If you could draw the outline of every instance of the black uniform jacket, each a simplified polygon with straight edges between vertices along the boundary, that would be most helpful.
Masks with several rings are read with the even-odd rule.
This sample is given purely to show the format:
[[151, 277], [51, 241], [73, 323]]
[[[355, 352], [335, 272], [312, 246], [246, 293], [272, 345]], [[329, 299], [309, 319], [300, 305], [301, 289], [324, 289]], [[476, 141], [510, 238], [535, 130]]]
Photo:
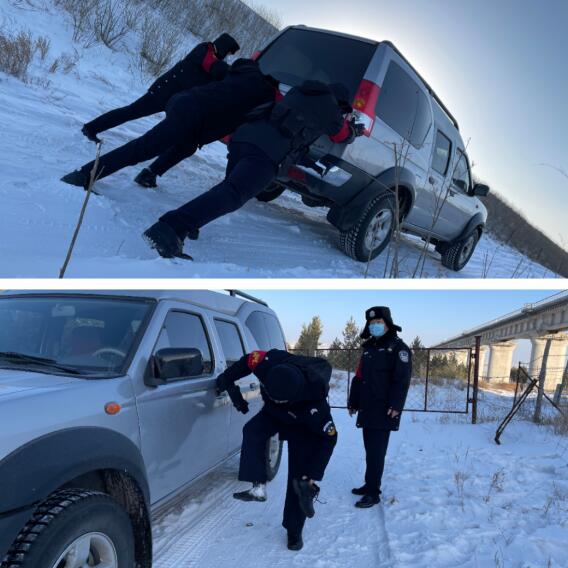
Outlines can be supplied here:
[[357, 422], [357, 427], [395, 431], [399, 429], [400, 421], [400, 415], [396, 418], [387, 417], [387, 411], [391, 408], [402, 413], [409, 388], [412, 371], [412, 357], [410, 349], [392, 330], [380, 338], [371, 338], [363, 344], [363, 352], [357, 372], [352, 382], [349, 398], [349, 408], [358, 411]]
[[286, 160], [291, 166], [321, 135], [328, 135], [336, 142], [344, 141], [349, 135], [349, 130], [338, 102], [328, 86], [318, 81], [306, 81], [302, 86], [291, 89], [282, 100], [270, 107], [252, 112], [248, 122], [236, 131], [231, 140], [233, 142], [244, 142], [256, 145], [276, 164], [281, 164]]
[[149, 89], [149, 93], [159, 98], [165, 103], [174, 95], [185, 90], [204, 85], [214, 81], [222, 80], [226, 75], [230, 65], [215, 56], [213, 44], [205, 42], [195, 47], [189, 54], [156, 80]]
[[239, 59], [232, 64], [223, 80], [207, 84], [193, 89], [186, 94], [180, 94], [176, 97], [187, 97], [189, 104], [188, 113], [198, 113], [202, 120], [202, 124], [199, 142], [203, 145], [216, 141], [233, 132], [246, 121], [247, 115], [255, 108], [266, 103], [273, 102], [279, 93], [278, 88], [278, 82], [262, 73], [257, 62], [247, 59]]

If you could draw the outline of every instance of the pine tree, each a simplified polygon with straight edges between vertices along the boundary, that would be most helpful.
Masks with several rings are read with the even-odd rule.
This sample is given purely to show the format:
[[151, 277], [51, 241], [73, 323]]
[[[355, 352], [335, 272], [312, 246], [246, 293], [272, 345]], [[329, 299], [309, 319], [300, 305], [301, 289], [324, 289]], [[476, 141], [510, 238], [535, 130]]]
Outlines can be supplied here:
[[352, 315], [348, 321], [347, 321], [343, 331], [343, 337], [342, 346], [345, 351], [343, 353], [343, 369], [353, 372], [357, 369], [359, 359], [359, 352], [362, 342], [360, 335], [361, 330], [360, 330], [357, 325], [355, 320]]
[[412, 342], [410, 347], [411, 347], [413, 359], [413, 375], [425, 378], [428, 359], [429, 354], [424, 345], [420, 337], [416, 336]]
[[323, 330], [322, 322], [319, 316], [314, 316], [308, 325], [303, 324], [299, 339], [296, 345], [295, 349], [303, 355], [316, 356]]

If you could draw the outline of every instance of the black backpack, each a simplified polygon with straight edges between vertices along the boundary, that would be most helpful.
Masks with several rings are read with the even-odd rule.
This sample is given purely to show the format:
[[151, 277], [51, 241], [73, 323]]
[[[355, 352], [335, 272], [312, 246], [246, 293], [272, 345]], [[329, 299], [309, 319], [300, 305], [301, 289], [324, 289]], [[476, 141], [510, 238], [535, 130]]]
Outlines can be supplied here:
[[312, 393], [315, 399], [325, 399], [328, 395], [330, 387], [330, 381], [332, 372], [332, 368], [329, 362], [323, 358], [298, 355], [293, 355], [293, 360], [289, 361], [301, 370], [308, 381]]

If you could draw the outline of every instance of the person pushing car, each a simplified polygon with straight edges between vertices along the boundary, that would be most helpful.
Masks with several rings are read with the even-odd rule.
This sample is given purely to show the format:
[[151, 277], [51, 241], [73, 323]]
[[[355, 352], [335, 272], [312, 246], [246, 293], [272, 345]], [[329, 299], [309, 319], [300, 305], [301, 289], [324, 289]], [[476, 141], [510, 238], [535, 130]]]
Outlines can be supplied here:
[[182, 252], [185, 239], [197, 240], [201, 228], [216, 219], [239, 209], [249, 200], [261, 193], [280, 174], [286, 175], [291, 166], [300, 162], [306, 157], [310, 146], [322, 135], [328, 135], [334, 143], [350, 143], [358, 136], [363, 134], [362, 126], [346, 120], [346, 116], [352, 112], [349, 93], [346, 87], [339, 83], [330, 85], [310, 80], [290, 90], [281, 101], [269, 103], [252, 111], [247, 120], [233, 135], [229, 143], [229, 153], [225, 180], [208, 191], [177, 209], [166, 213], [144, 233], [146, 240], [164, 258], [192, 258]]
[[268, 440], [277, 434], [288, 442], [288, 482], [282, 523], [288, 534], [288, 549], [299, 550], [303, 547], [302, 531], [307, 517], [312, 518], [315, 513], [313, 503], [320, 491], [315, 481], [321, 481], [336, 444], [338, 435], [327, 400], [331, 368], [328, 362], [319, 358], [294, 355], [282, 350], [273, 349], [269, 351], [255, 351], [243, 357], [222, 373], [217, 380], [218, 392], [227, 391], [236, 409], [246, 415], [249, 405], [234, 382], [252, 373], [258, 377], [264, 406], [244, 427], [238, 480], [253, 483], [250, 489], [233, 494], [235, 498], [245, 501], [265, 501], [267, 476], [265, 451]]

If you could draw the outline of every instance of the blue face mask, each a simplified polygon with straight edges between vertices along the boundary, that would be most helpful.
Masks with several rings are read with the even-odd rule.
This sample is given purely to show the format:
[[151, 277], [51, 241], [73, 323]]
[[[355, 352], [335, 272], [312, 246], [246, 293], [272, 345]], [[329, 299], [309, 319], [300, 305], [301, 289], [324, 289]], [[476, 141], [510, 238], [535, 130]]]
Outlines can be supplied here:
[[381, 323], [373, 323], [369, 325], [369, 330], [372, 336], [376, 338], [383, 336], [386, 332], [385, 324]]

